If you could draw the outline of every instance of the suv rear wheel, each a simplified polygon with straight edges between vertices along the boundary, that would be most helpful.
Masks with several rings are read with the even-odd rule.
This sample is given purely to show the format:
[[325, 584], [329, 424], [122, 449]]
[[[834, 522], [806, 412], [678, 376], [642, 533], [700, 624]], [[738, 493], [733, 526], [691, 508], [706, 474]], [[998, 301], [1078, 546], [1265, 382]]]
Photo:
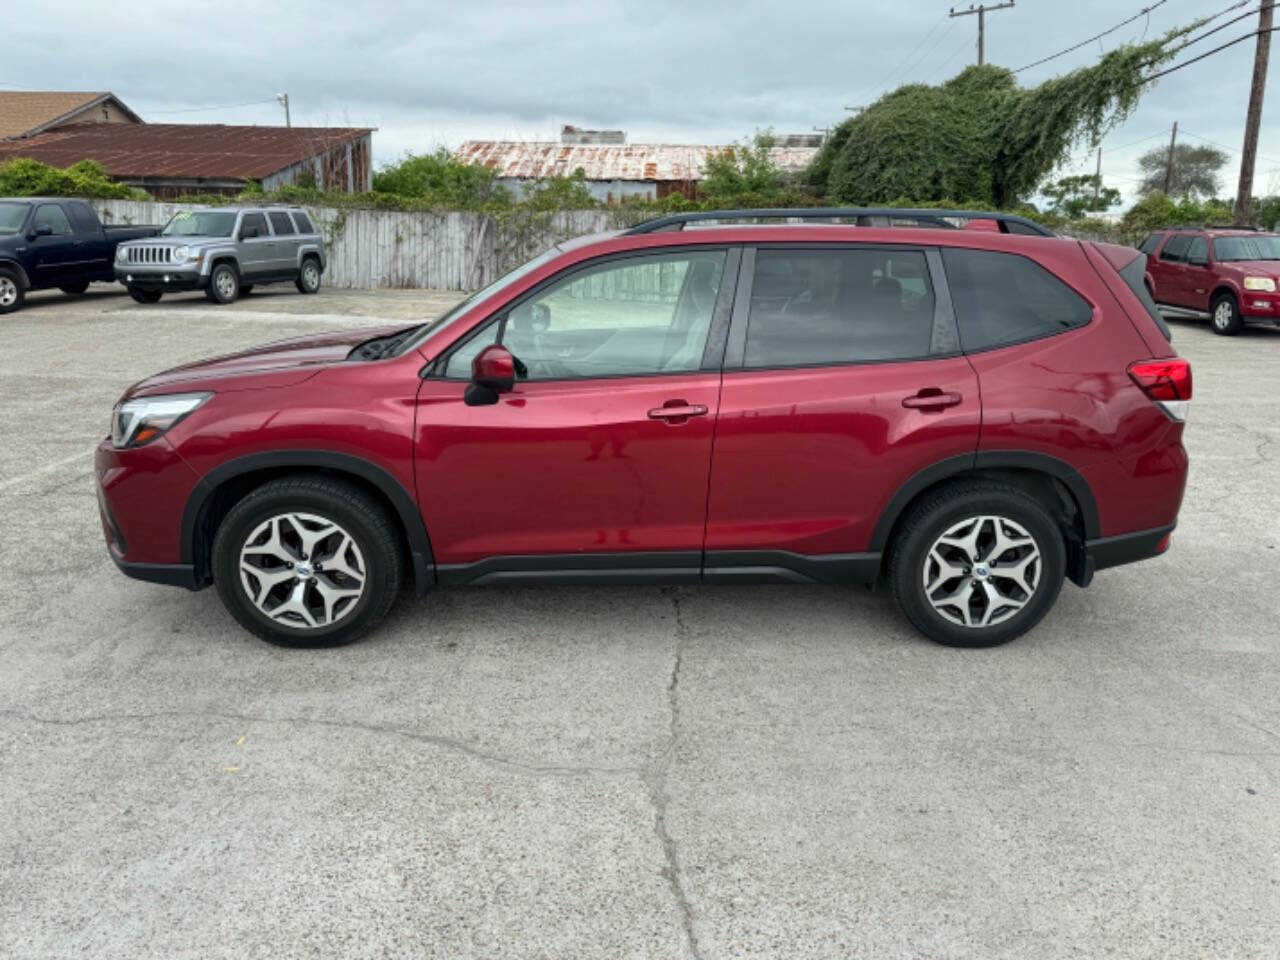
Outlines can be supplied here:
[[1211, 310], [1211, 325], [1214, 332], [1220, 335], [1233, 336], [1240, 332], [1243, 326], [1237, 301], [1233, 294], [1225, 292], [1219, 294], [1214, 298]]
[[15, 270], [5, 267], [0, 267], [0, 314], [4, 314], [17, 311], [22, 307], [24, 300], [24, 292], [21, 278]]
[[319, 262], [316, 258], [309, 256], [303, 260], [296, 282], [297, 289], [303, 294], [313, 294], [319, 291], [321, 280], [321, 272]]
[[215, 303], [224, 304], [232, 303], [238, 298], [240, 291], [240, 278], [238, 272], [231, 264], [224, 262], [215, 265], [211, 272], [206, 293], [207, 298]]
[[297, 477], [273, 481], [253, 491], [233, 507], [219, 527], [213, 543], [212, 566], [215, 585], [226, 608], [243, 626], [269, 642], [289, 646], [332, 646], [351, 642], [370, 628], [388, 612], [398, 592], [401, 578], [401, 560], [396, 531], [383, 509], [359, 489], [344, 482], [318, 477]]
[[1038, 500], [1016, 486], [975, 480], [945, 488], [915, 506], [903, 524], [892, 548], [889, 573], [891, 589], [905, 615], [926, 637], [946, 645], [969, 647], [993, 646], [1012, 640], [1034, 627], [1050, 609], [1059, 594], [1065, 571], [1065, 544], [1057, 524]]

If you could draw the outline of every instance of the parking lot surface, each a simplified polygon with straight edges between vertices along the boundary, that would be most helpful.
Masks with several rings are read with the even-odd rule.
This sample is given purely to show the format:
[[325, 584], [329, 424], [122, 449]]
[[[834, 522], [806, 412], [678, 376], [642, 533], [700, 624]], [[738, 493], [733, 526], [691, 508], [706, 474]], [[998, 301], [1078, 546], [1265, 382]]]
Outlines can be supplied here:
[[403, 599], [380, 631], [352, 647], [308, 652], [270, 647], [237, 628], [210, 590], [198, 594], [125, 580], [108, 559], [97, 517], [90, 459], [117, 396], [132, 381], [164, 367], [290, 335], [439, 314], [458, 296], [421, 291], [331, 292], [305, 298], [284, 287], [265, 289], [227, 309], [182, 296], [145, 308], [107, 289], [76, 300], [38, 293], [23, 312], [0, 319], [0, 392], [5, 420], [0, 487], [0, 955], [7, 958], [576, 957], [1264, 957], [1280, 948], [1280, 330], [1215, 338], [1204, 325], [1175, 323], [1175, 345], [1194, 363], [1190, 486], [1169, 555], [1101, 574], [1087, 591], [1067, 585], [1055, 610], [1033, 634], [991, 651], [946, 650], [918, 637], [884, 597], [851, 589], [794, 587], [469, 587]]

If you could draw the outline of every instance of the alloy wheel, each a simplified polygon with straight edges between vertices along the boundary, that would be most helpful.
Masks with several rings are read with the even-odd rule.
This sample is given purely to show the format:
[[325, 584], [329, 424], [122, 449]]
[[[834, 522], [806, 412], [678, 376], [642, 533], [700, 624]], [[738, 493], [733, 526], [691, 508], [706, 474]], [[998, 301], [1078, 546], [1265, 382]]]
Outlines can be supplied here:
[[215, 278], [215, 284], [219, 295], [223, 300], [228, 300], [235, 296], [237, 285], [235, 277], [230, 270], [221, 270]]
[[0, 307], [7, 307], [11, 306], [16, 302], [18, 294], [18, 289], [16, 283], [8, 277], [0, 277]]
[[320, 280], [318, 269], [313, 262], [308, 261], [304, 265], [302, 274], [304, 284], [308, 290], [314, 290], [318, 288]]
[[1042, 565], [1039, 546], [1029, 532], [1020, 524], [1006, 517], [988, 515], [971, 517], [952, 525], [939, 536], [927, 553], [922, 572], [922, 581], [926, 597], [935, 612], [952, 623], [969, 628], [987, 627], [1007, 621], [1025, 607], [1035, 593], [1039, 584]]
[[348, 531], [335, 522], [316, 514], [293, 512], [274, 515], [254, 528], [240, 550], [239, 566], [241, 583], [251, 603], [267, 618], [292, 628], [307, 629], [326, 627], [343, 619], [355, 609], [364, 593], [367, 569], [361, 549]]
[[1213, 320], [1215, 327], [1221, 330], [1225, 330], [1230, 326], [1233, 316], [1233, 309], [1231, 303], [1226, 300], [1220, 301], [1214, 311]]

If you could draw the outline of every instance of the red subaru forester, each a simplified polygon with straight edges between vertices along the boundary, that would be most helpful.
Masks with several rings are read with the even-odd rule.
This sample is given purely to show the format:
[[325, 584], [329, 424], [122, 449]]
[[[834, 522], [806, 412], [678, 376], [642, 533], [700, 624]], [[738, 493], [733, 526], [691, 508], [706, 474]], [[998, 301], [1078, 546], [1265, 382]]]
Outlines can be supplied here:
[[912, 624], [935, 641], [968, 647], [1002, 643], [1032, 628], [1053, 605], [1065, 577], [1083, 588], [1099, 569], [1159, 555], [1168, 548], [1188, 474], [1182, 435], [1191, 393], [1190, 365], [1178, 356], [1143, 284], [1145, 257], [1132, 249], [1064, 239], [1021, 217], [970, 212], [841, 209], [682, 214], [558, 246], [471, 296], [439, 320], [412, 327], [303, 337], [175, 369], [141, 381], [123, 395], [95, 461], [102, 519], [111, 558], [130, 577], [198, 589], [213, 583], [233, 617], [263, 639], [297, 646], [349, 642], [386, 615], [406, 579], [422, 593], [437, 585], [513, 583], [885, 583]]

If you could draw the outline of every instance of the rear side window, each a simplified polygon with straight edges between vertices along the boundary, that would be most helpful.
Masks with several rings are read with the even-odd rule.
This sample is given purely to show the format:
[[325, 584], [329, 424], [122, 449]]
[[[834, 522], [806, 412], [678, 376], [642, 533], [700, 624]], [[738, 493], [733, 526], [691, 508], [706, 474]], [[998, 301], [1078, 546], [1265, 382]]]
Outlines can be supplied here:
[[745, 341], [744, 365], [759, 368], [918, 359], [930, 356], [935, 301], [924, 254], [920, 250], [864, 249], [826, 249], [758, 250]]
[[290, 235], [295, 233], [294, 226], [287, 213], [278, 211], [273, 211], [268, 214], [272, 226], [276, 235]]
[[962, 349], [969, 352], [1041, 338], [1085, 325], [1091, 320], [1092, 310], [1085, 300], [1037, 263], [1020, 255], [966, 249], [944, 248], [942, 254], [958, 323]]
[[294, 221], [297, 224], [298, 232], [308, 234], [315, 232], [313, 225], [306, 213], [299, 211], [294, 211], [292, 214]]
[[1145, 283], [1145, 268], [1146, 262], [1143, 257], [1135, 257], [1126, 267], [1118, 272], [1126, 284], [1142, 304], [1145, 310], [1156, 324], [1167, 341], [1171, 342], [1172, 336], [1170, 329], [1160, 314], [1156, 305]]
[[1154, 233], [1147, 236], [1142, 242], [1139, 247], [1140, 251], [1145, 254], [1149, 254], [1153, 253], [1157, 250], [1164, 235], [1159, 233]]
[[1170, 239], [1161, 252], [1160, 259], [1165, 261], [1178, 262], [1185, 260], [1186, 254], [1191, 242], [1191, 236], [1177, 236]]
[[96, 232], [98, 228], [98, 222], [96, 217], [89, 205], [83, 202], [71, 201], [65, 205], [70, 214], [71, 220], [77, 232], [83, 233]]

